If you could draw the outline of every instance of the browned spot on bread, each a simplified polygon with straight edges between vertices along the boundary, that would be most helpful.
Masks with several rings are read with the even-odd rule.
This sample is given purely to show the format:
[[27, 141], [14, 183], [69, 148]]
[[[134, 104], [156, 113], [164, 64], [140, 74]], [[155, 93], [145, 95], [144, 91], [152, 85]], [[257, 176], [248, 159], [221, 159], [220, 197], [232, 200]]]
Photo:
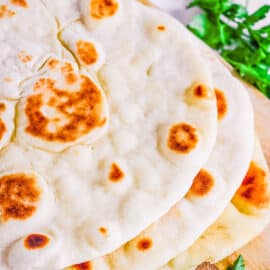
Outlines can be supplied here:
[[215, 93], [217, 101], [217, 105], [218, 117], [219, 120], [223, 119], [227, 112], [227, 103], [226, 98], [224, 94], [221, 90], [215, 89]]
[[[80, 84], [78, 91], [69, 91], [65, 89], [56, 88], [56, 81], [49, 78], [40, 78], [34, 85], [34, 94], [27, 98], [25, 108], [25, 113], [28, 119], [28, 124], [25, 131], [31, 135], [47, 141], [62, 142], [72, 142], [87, 134], [92, 130], [105, 124], [107, 120], [100, 116], [103, 109], [103, 103], [102, 96], [100, 91], [90, 78], [84, 75], [77, 76], [75, 73], [76, 80], [79, 80]], [[48, 118], [42, 113], [42, 107], [46, 105], [54, 108], [56, 112], [55, 119], [54, 117]], [[71, 65], [67, 64], [62, 67], [62, 72], [67, 81], [68, 79], [67, 74], [73, 74], [73, 69]], [[49, 124], [53, 124], [54, 130], [48, 128]], [[50, 96], [50, 98], [45, 100], [45, 96]], [[59, 118], [65, 121], [59, 121]]]
[[19, 7], [27, 8], [28, 6], [28, 4], [26, 0], [11, 0], [11, 3], [14, 5], [21, 6]]
[[25, 248], [29, 249], [30, 250], [41, 249], [47, 246], [50, 241], [50, 240], [47, 236], [40, 234], [31, 234], [33, 235], [29, 235], [26, 239], [25, 237], [24, 244]]
[[186, 154], [192, 151], [196, 146], [198, 142], [198, 138], [197, 134], [196, 129], [188, 124], [182, 123], [174, 125], [170, 129], [167, 144], [170, 149], [178, 153], [185, 154]]
[[6, 109], [6, 105], [4, 103], [0, 103], [0, 112], [4, 112]]
[[233, 203], [238, 204], [239, 200], [243, 200], [248, 203], [258, 208], [263, 208], [269, 204], [270, 202], [270, 197], [268, 183], [266, 178], [267, 174], [266, 173], [260, 166], [255, 163], [257, 162], [251, 161], [249, 169], [241, 185], [237, 191], [233, 199]]
[[20, 51], [18, 55], [19, 59], [24, 63], [26, 63], [32, 60], [32, 56], [28, 54], [24, 51]]
[[[0, 140], [2, 139], [7, 129], [6, 126], [1, 117], [1, 114], [0, 117]], [[4, 103], [0, 103], [0, 114], [6, 110], [6, 105]]]
[[14, 16], [16, 13], [8, 8], [6, 5], [0, 5], [0, 19], [2, 18], [6, 18]]
[[110, 172], [109, 175], [109, 179], [113, 182], [117, 182], [121, 181], [124, 177], [125, 176], [124, 173], [119, 166], [115, 163], [114, 162], [111, 166]]
[[85, 263], [77, 264], [71, 267], [71, 270], [93, 270], [91, 262], [83, 262]]
[[153, 243], [152, 239], [148, 238], [144, 238], [140, 240], [137, 243], [137, 249], [141, 251], [145, 251], [151, 249], [152, 245], [153, 247]]
[[72, 84], [76, 82], [78, 80], [78, 76], [75, 73], [71, 63], [64, 63], [61, 68], [61, 70], [65, 78], [65, 80], [68, 84]]
[[118, 2], [115, 0], [90, 0], [90, 16], [96, 19], [102, 19], [113, 16], [118, 10], [119, 6]]
[[49, 68], [50, 69], [54, 69], [61, 63], [56, 59], [50, 59], [47, 63], [47, 65]]
[[99, 230], [101, 234], [106, 235], [107, 233], [107, 228], [103, 227], [100, 227]]
[[35, 203], [39, 200], [41, 192], [39, 188], [37, 187], [35, 178], [31, 175], [27, 175], [23, 173], [18, 173], [14, 174], [5, 175], [0, 178], [0, 208], [1, 216], [0, 216], [3, 221], [7, 221], [10, 219], [24, 220], [29, 218], [33, 215], [36, 210]]
[[97, 61], [98, 57], [98, 54], [93, 43], [81, 40], [77, 42], [77, 52], [81, 61], [86, 64], [89, 65], [93, 64]]
[[193, 183], [187, 195], [188, 196], [204, 196], [209, 193], [214, 185], [214, 180], [211, 174], [207, 171], [203, 169], [196, 175], [196, 176], [193, 181]]
[[4, 135], [7, 130], [5, 123], [1, 120], [3, 119], [0, 119], [0, 141], [2, 139]]
[[13, 81], [12, 78], [8, 77], [6, 77], [2, 79], [6, 82], [12, 82]]
[[158, 25], [157, 28], [159, 31], [165, 31], [166, 29], [167, 28], [163, 25]]
[[195, 86], [194, 89], [194, 95], [200, 98], [204, 98], [208, 97], [209, 93], [209, 91], [208, 87], [202, 84], [199, 84]]

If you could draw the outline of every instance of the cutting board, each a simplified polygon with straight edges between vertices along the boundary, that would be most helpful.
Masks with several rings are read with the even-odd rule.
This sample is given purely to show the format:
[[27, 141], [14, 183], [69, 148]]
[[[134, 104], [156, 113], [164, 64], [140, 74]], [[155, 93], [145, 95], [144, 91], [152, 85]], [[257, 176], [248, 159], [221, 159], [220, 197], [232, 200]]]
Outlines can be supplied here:
[[[242, 80], [233, 70], [233, 68], [217, 55], [224, 65], [231, 71], [232, 75], [236, 77], [242, 81], [248, 92], [251, 98], [253, 104], [255, 116], [255, 122], [256, 130], [260, 138], [261, 142], [269, 167], [270, 167], [270, 100], [264, 96], [256, 89], [252, 86]], [[244, 256], [246, 265], [246, 270], [270, 270], [270, 225], [262, 234], [252, 241], [246, 246], [222, 261], [222, 266], [231, 265], [237, 257], [241, 254]], [[150, 1], [146, 0], [138, 0], [146, 5], [153, 6]], [[206, 270], [210, 269], [207, 266], [205, 269]], [[200, 270], [204, 270], [201, 267]]]

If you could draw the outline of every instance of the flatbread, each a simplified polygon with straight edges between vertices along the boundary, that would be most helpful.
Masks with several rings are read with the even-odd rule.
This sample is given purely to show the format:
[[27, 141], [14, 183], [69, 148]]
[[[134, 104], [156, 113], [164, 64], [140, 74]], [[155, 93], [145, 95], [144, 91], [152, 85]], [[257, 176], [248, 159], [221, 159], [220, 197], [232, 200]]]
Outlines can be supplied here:
[[268, 168], [258, 141], [257, 140], [255, 147], [252, 160], [248, 171], [243, 181], [241, 186], [236, 193], [232, 201], [227, 207], [219, 219], [214, 224], [210, 226], [204, 234], [193, 244], [191, 248], [180, 254], [161, 269], [164, 270], [193, 269], [198, 265], [205, 261], [216, 262], [226, 257], [246, 244], [262, 232], [270, 222], [270, 180]]
[[[138, 234], [165, 213], [188, 191], [193, 179], [207, 159], [215, 142], [217, 126], [216, 102], [209, 72], [197, 49], [187, 36], [187, 30], [176, 21], [164, 14], [142, 6], [133, 0], [119, 2], [115, 13], [94, 11], [102, 17], [94, 20], [83, 13], [81, 19], [88, 35], [81, 37], [83, 41], [96, 40], [104, 54], [104, 63], [90, 72], [86, 72], [83, 65], [76, 66], [76, 62], [52, 56], [30, 76], [21, 81], [14, 137], [0, 155], [0, 170], [3, 174], [0, 183], [4, 189], [7, 181], [11, 186], [10, 193], [11, 201], [5, 197], [0, 204], [1, 213], [0, 220], [1, 233], [0, 252], [0, 269], [59, 269], [112, 251]], [[71, 52], [74, 41], [71, 35], [64, 36], [65, 28], [62, 37]], [[78, 38], [74, 26], [74, 40]], [[46, 210], [39, 205], [49, 205]], [[44, 218], [39, 216], [44, 210]]]
[[194, 180], [193, 184], [186, 197], [178, 203], [165, 215], [134, 239], [129, 242], [116, 251], [105, 257], [96, 259], [91, 262], [93, 269], [106, 269], [115, 270], [130, 269], [134, 270], [147, 269], [147, 270], [156, 269], [190, 246], [204, 231], [207, 227], [215, 221], [230, 201], [241, 182], [247, 170], [252, 157], [254, 136], [253, 111], [248, 95], [241, 83], [231, 76], [230, 72], [226, 69], [212, 53], [204, 52], [204, 59], [209, 65], [213, 77], [217, 100], [218, 116], [219, 122], [217, 140], [209, 159]]
[[0, 52], [0, 97], [7, 98], [18, 98], [20, 95], [20, 83], [26, 78], [32, 76], [34, 70], [41, 66], [50, 53], [61, 54], [61, 49], [60, 44], [57, 40], [56, 35], [57, 29], [56, 24], [52, 16], [48, 13], [46, 8], [42, 5], [40, 1], [34, 0], [23, 0], [19, 1], [13, 0], [0, 0]]
[[80, 0], [67, 0], [69, 1], [61, 0], [41, 0], [48, 9], [49, 11], [53, 16], [57, 22], [58, 28], [60, 30], [67, 26], [71, 23], [75, 21], [80, 19]]

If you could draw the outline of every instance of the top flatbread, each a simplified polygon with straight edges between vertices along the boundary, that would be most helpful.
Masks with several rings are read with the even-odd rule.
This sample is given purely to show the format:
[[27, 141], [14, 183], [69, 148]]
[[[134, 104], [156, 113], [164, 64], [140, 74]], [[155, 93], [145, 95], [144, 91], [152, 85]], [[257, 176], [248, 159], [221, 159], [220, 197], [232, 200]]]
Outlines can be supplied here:
[[185, 198], [179, 202], [165, 215], [134, 239], [129, 242], [116, 251], [103, 258], [99, 258], [91, 262], [93, 269], [106, 270], [104, 269], [117, 270], [128, 269], [139, 270], [144, 268], [148, 270], [156, 269], [190, 246], [203, 232], [221, 213], [230, 201], [241, 182], [248, 168], [252, 156], [254, 135], [253, 114], [252, 107], [245, 89], [239, 81], [232, 77], [230, 73], [211, 52], [203, 51], [203, 55], [205, 60], [209, 65], [213, 78], [217, 101], [218, 119], [219, 119], [217, 140], [209, 159], [195, 178], [192, 186]]
[[[0, 191], [10, 195], [1, 197], [0, 233], [1, 237], [0, 248], [1, 259], [0, 264], [1, 269], [57, 269], [108, 253], [132, 238], [168, 211], [170, 207], [182, 198], [192, 184], [192, 180], [206, 161], [215, 143], [217, 124], [216, 102], [209, 72], [196, 47], [192, 44], [184, 27], [168, 16], [145, 7], [133, 1], [116, 2], [112, 12], [105, 1], [92, 1], [80, 1], [89, 11], [81, 15], [81, 21], [72, 25], [74, 36], [66, 34], [69, 28], [63, 30], [61, 34], [64, 43], [71, 51], [75, 43], [78, 50], [73, 52], [74, 57], [80, 55], [86, 63], [96, 58], [84, 52], [90, 49], [103, 57], [102, 64], [92, 69], [80, 62], [79, 70], [74, 62], [53, 56], [29, 78], [24, 78], [20, 85], [22, 96], [17, 104], [16, 131], [8, 146], [2, 150], [0, 157]], [[79, 33], [88, 32], [81, 36], [76, 34], [82, 26], [85, 30]], [[105, 5], [105, 12], [100, 6]]]

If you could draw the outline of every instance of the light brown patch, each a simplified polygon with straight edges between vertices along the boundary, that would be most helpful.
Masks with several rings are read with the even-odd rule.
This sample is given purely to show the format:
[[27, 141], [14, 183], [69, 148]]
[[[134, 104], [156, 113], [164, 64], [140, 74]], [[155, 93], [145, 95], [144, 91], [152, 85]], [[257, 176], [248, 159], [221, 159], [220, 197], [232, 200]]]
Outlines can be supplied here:
[[166, 29], [167, 28], [163, 25], [158, 25], [157, 28], [159, 31], [165, 31]]
[[268, 183], [266, 177], [267, 176], [266, 172], [253, 161], [250, 164], [250, 165], [249, 169], [241, 185], [237, 191], [233, 199], [233, 203], [237, 204], [239, 200], [243, 200], [248, 203], [258, 208], [263, 208], [269, 204], [270, 203], [270, 199], [269, 188]]
[[65, 78], [65, 80], [68, 84], [72, 84], [76, 82], [78, 80], [78, 76], [75, 73], [71, 63], [66, 63], [62, 65], [61, 70]]
[[90, 270], [94, 269], [92, 267], [92, 263], [90, 262], [84, 262], [84, 263], [73, 265], [70, 270]]
[[41, 249], [47, 246], [50, 241], [50, 240], [47, 236], [40, 234], [31, 234], [33, 235], [29, 235], [24, 241], [24, 245], [26, 249], [32, 250]]
[[207, 171], [203, 169], [202, 169], [196, 176], [193, 181], [193, 183], [187, 195], [188, 196], [200, 196], [200, 197], [204, 196], [210, 192], [214, 185], [214, 180], [211, 174]]
[[8, 18], [14, 16], [16, 13], [8, 8], [8, 6], [4, 5], [0, 5], [0, 19], [4, 18]]
[[50, 69], [54, 69], [61, 63], [56, 59], [50, 59], [47, 63], [47, 65], [49, 68]]
[[26, 0], [11, 0], [11, 3], [14, 5], [21, 6], [19, 7], [27, 8], [28, 6], [28, 4]]
[[168, 147], [175, 152], [183, 154], [186, 154], [192, 151], [196, 146], [198, 142], [198, 138], [197, 134], [196, 129], [188, 124], [182, 123], [174, 125], [170, 128], [169, 135], [167, 143]]
[[[27, 98], [25, 108], [25, 113], [28, 119], [28, 125], [25, 130], [28, 133], [35, 137], [37, 137], [47, 141], [56, 142], [72, 142], [85, 135], [95, 128], [102, 126], [106, 123], [106, 119], [101, 117], [101, 113], [103, 109], [103, 103], [102, 96], [100, 91], [90, 78], [84, 75], [80, 75], [80, 77], [75, 74], [77, 79], [80, 80], [80, 88], [76, 91], [70, 91], [56, 87], [56, 81], [49, 78], [40, 78], [34, 85], [34, 94]], [[41, 109], [45, 105], [55, 108], [56, 112], [55, 118], [51, 117], [50, 119], [43, 114]], [[61, 68], [66, 80], [68, 79], [67, 74], [72, 74], [73, 72], [72, 66], [67, 64]], [[49, 130], [48, 125], [51, 124], [54, 126], [55, 130]], [[44, 96], [50, 97], [45, 103]], [[59, 122], [59, 118], [63, 119], [65, 121]]]
[[123, 179], [125, 175], [124, 173], [119, 166], [115, 163], [114, 162], [111, 166], [111, 167], [109, 175], [109, 179], [113, 182], [118, 182], [122, 180]]
[[81, 40], [77, 42], [77, 52], [81, 61], [87, 65], [90, 65], [95, 64], [98, 58], [98, 54], [93, 43]]
[[227, 112], [227, 106], [228, 108], [226, 98], [224, 94], [221, 90], [215, 89], [215, 93], [217, 101], [218, 120], [220, 120], [224, 118]]
[[20, 51], [18, 55], [19, 59], [24, 63], [26, 63], [32, 60], [32, 56], [28, 54], [24, 51]]
[[10, 82], [14, 81], [11, 79], [13, 78], [7, 77], [6, 77], [2, 79], [4, 80], [4, 81], [9, 83]]
[[100, 233], [104, 235], [106, 235], [108, 231], [107, 232], [107, 228], [103, 227], [100, 227], [99, 230]]
[[36, 210], [35, 203], [39, 201], [41, 190], [37, 187], [35, 177], [21, 173], [5, 175], [0, 178], [0, 206], [1, 218], [3, 221], [7, 221], [11, 219], [20, 220], [24, 220], [29, 218], [33, 215]]
[[152, 239], [148, 238], [144, 238], [142, 239], [139, 241], [138, 241], [137, 245], [137, 249], [141, 251], [145, 251], [151, 249], [153, 245], [153, 243]]
[[113, 16], [118, 10], [119, 6], [118, 2], [115, 0], [90, 0], [90, 16], [96, 19], [102, 19]]
[[0, 140], [2, 139], [4, 135], [7, 130], [6, 126], [1, 117], [1, 113], [3, 113], [6, 109], [6, 105], [4, 103], [0, 103]]

